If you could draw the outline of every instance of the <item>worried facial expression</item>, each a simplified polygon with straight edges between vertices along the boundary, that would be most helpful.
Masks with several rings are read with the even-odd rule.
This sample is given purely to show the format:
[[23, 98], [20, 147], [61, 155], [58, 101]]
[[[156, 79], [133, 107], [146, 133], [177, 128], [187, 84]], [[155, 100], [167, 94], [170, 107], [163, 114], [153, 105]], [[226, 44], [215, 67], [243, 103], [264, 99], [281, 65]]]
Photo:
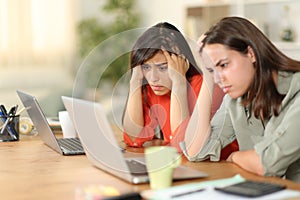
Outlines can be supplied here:
[[255, 73], [254, 62], [255, 64], [255, 56], [252, 49], [248, 47], [248, 54], [243, 54], [237, 51], [228, 49], [226, 46], [219, 44], [208, 44], [203, 48], [203, 53], [208, 55], [211, 60], [212, 64], [207, 65], [207, 70], [213, 74], [215, 83], [216, 83], [222, 88], [224, 93], [228, 93], [234, 99], [242, 96], [248, 91], [249, 87], [253, 80]]
[[172, 83], [168, 73], [168, 63], [166, 58], [163, 54], [162, 52], [158, 52], [151, 58], [142, 64], [142, 68], [143, 74], [145, 78], [148, 82], [151, 88], [156, 95], [164, 95], [170, 92], [171, 91]]
[[142, 64], [142, 71], [145, 78], [148, 82], [151, 88], [155, 94], [160, 96], [168, 93], [171, 91], [172, 83], [171, 79], [169, 78], [168, 71], [168, 65], [166, 57], [164, 56], [162, 52], [158, 52], [151, 58]]

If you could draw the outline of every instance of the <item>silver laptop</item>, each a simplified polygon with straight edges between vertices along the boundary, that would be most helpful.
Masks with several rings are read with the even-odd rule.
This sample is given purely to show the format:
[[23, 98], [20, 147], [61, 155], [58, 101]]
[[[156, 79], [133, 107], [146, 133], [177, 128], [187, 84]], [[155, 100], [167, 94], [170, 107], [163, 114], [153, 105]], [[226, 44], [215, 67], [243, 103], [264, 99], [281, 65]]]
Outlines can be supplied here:
[[23, 106], [27, 108], [27, 112], [33, 123], [38, 133], [45, 144], [57, 152], [63, 155], [80, 155], [85, 154], [84, 150], [79, 139], [80, 138], [57, 138], [51, 129], [45, 116], [36, 98], [33, 96], [20, 91], [17, 91], [17, 93], [23, 105]]
[[[108, 120], [104, 109], [101, 104], [89, 101], [69, 97], [61, 96], [66, 109], [69, 113], [71, 119], [82, 143], [83, 147], [88, 158], [92, 164], [100, 169], [131, 183], [136, 184], [149, 182], [148, 176], [146, 171], [145, 160], [143, 157], [135, 155], [127, 157], [130, 152], [126, 152], [127, 156], [124, 157], [123, 151], [118, 144], [113, 131]], [[183, 166], [175, 168], [173, 179], [176, 180], [180, 180], [198, 178], [207, 177], [207, 174], [197, 170]]]

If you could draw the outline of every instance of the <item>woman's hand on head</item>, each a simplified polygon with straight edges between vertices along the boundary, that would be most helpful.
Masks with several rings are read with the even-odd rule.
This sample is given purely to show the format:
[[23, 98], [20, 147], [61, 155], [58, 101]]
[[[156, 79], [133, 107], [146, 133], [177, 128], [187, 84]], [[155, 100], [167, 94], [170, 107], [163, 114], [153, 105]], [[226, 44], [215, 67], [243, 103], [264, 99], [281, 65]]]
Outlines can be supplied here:
[[132, 69], [132, 73], [130, 82], [133, 83], [137, 84], [138, 82], [141, 86], [142, 85], [142, 81], [144, 76], [143, 75], [141, 65], [139, 65], [137, 66]]
[[164, 49], [162, 51], [166, 58], [168, 63], [168, 72], [169, 76], [172, 81], [172, 83], [179, 81], [186, 80], [185, 75], [189, 68], [190, 67], [189, 62], [183, 55], [170, 54], [169, 52]]
[[212, 66], [209, 66], [209, 64], [211, 64], [209, 56], [208, 56], [203, 48], [203, 40], [205, 39], [206, 35], [203, 34], [198, 38], [197, 43], [199, 50], [198, 48], [199, 60], [199, 66], [202, 71], [204, 74], [208, 74], [207, 68]]
[[203, 40], [207, 37], [205, 36], [207, 35], [203, 34], [198, 38], [197, 43], [199, 47], [199, 49], [200, 51], [203, 46]]
[[203, 41], [206, 37], [205, 33], [204, 35], [203, 33], [199, 38], [197, 42], [197, 43], [199, 47], [199, 61], [198, 59], [199, 66], [202, 71], [206, 81], [213, 82], [214, 82], [213, 75], [213, 73], [210, 73], [208, 69], [213, 69], [214, 67], [214, 65], [211, 59], [205, 51], [205, 50], [203, 46]]

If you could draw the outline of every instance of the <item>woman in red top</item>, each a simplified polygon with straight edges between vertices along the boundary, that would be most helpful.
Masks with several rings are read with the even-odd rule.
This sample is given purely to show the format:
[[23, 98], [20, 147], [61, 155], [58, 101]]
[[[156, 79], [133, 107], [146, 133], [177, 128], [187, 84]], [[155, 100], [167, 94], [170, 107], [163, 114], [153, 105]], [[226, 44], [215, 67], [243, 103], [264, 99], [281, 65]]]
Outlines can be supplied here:
[[163, 139], [165, 144], [171, 144], [179, 149], [178, 145], [184, 138], [184, 134], [188, 121], [193, 110], [202, 84], [203, 79], [202, 74], [196, 63], [190, 48], [184, 37], [176, 27], [168, 23], [158, 23], [145, 31], [137, 40], [132, 50], [130, 58], [130, 67], [132, 71], [131, 75], [129, 93], [126, 106], [123, 117], [124, 140], [127, 145], [135, 147], [141, 147], [147, 141], [157, 138]]

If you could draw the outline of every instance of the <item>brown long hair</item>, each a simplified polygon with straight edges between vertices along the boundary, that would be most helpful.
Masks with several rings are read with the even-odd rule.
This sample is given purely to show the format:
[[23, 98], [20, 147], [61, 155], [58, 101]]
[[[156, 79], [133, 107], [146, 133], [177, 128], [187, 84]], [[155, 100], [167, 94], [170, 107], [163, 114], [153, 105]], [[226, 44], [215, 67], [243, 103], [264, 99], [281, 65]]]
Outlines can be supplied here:
[[186, 74], [186, 78], [188, 79], [194, 75], [201, 73], [200, 69], [198, 68], [195, 60], [191, 50], [186, 40], [179, 30], [173, 25], [169, 23], [165, 22], [161, 22], [146, 30], [137, 40], [132, 49], [130, 57], [130, 67], [131, 69], [137, 66], [142, 64], [151, 58], [162, 49], [162, 45], [169, 53], [172, 53], [178, 55], [183, 54], [188, 60], [190, 64], [190, 68], [188, 70]]
[[246, 19], [239, 17], [225, 17], [212, 27], [205, 33], [206, 37], [203, 41], [203, 45], [201, 51], [206, 44], [221, 44], [232, 50], [238, 51], [242, 54], [248, 54], [248, 46], [253, 49], [256, 59], [254, 65], [256, 72], [254, 79], [249, 88], [247, 93], [242, 98], [242, 105], [249, 107], [253, 111], [256, 118], [267, 119], [273, 114], [277, 117], [284, 96], [277, 91], [275, 82], [274, 82], [272, 73], [274, 72], [282, 71], [295, 72], [300, 71], [300, 62], [290, 58], [285, 55], [277, 48], [271, 42], [256, 26]]

